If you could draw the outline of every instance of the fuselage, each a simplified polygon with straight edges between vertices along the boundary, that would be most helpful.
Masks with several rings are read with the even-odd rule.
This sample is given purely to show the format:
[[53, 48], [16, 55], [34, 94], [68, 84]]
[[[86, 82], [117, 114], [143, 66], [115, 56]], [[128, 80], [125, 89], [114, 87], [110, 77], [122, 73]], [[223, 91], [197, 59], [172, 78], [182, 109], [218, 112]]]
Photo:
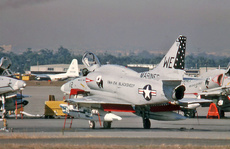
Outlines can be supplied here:
[[[209, 92], [216, 88], [225, 87], [230, 87], [230, 80], [229, 76], [226, 76], [225, 73], [226, 70], [220, 69], [215, 69], [217, 70], [213, 70], [206, 73], [200, 77], [199, 76], [199, 80], [192, 80], [184, 82], [184, 84], [186, 87], [185, 96], [196, 96], [200, 94], [201, 93], [205, 92]], [[220, 92], [221, 94], [221, 89]]]
[[128, 68], [122, 66], [112, 65], [104, 65], [98, 68], [93, 72], [89, 73], [86, 77], [76, 79], [67, 83], [62, 86], [62, 92], [69, 92], [71, 88], [76, 88], [88, 91], [93, 95], [97, 95], [114, 97], [118, 99], [121, 99], [130, 103], [134, 105], [155, 104], [164, 103], [170, 101], [165, 96], [163, 92], [163, 86], [162, 81], [155, 79], [147, 79], [142, 77], [141, 74], [134, 71]]
[[26, 87], [26, 83], [24, 81], [9, 77], [4, 76], [0, 76], [0, 83], [1, 81], [0, 90], [0, 94], [9, 93], [7, 92], [12, 92], [22, 89], [20, 88], [24, 88]]

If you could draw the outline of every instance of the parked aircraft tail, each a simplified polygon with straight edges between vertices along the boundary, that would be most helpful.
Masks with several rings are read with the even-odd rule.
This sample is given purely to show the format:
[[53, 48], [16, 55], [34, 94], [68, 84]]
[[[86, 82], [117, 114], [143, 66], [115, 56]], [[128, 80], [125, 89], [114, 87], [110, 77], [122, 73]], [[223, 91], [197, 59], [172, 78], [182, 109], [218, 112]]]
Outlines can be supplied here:
[[159, 74], [159, 77], [164, 80], [182, 80], [184, 72], [185, 59], [186, 41], [187, 38], [184, 36], [180, 35], [169, 50], [168, 52], [163, 58], [158, 66], [153, 70], [152, 70], [154, 73]]
[[229, 77], [230, 75], [230, 62], [229, 62], [226, 70], [226, 73]]
[[68, 77], [74, 77], [79, 76], [78, 62], [77, 59], [73, 59], [66, 73]]

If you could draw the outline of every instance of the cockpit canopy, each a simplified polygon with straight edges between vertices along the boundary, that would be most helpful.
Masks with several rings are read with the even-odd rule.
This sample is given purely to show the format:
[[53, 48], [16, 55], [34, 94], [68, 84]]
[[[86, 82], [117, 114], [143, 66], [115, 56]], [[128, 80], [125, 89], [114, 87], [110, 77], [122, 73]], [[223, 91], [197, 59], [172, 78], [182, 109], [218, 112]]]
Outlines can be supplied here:
[[12, 64], [10, 59], [7, 57], [2, 57], [0, 60], [0, 68], [5, 69], [9, 69], [11, 65]]
[[0, 60], [0, 75], [7, 76], [12, 76], [13, 74], [11, 70], [9, 69], [11, 65], [12, 64], [10, 59], [7, 57], [2, 57]]
[[83, 56], [82, 61], [83, 63], [89, 71], [93, 71], [97, 68], [101, 66], [100, 62], [96, 55], [94, 53], [90, 52], [86, 52]]

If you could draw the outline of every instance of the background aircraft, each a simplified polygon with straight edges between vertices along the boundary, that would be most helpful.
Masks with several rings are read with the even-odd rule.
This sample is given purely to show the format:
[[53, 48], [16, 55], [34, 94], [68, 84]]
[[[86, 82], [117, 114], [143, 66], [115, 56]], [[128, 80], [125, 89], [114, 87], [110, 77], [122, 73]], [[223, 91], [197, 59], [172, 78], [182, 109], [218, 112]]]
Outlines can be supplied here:
[[71, 78], [77, 77], [79, 76], [78, 63], [77, 59], [73, 59], [66, 73], [56, 74], [46, 74], [36, 75], [36, 79], [39, 80], [48, 80], [55, 81], [64, 80], [68, 78], [69, 78], [73, 77]]
[[[4, 98], [6, 98], [5, 107], [6, 112], [9, 111], [15, 111], [16, 109], [16, 105], [17, 103], [17, 108], [20, 108], [25, 106], [29, 103], [28, 101], [23, 99], [24, 98], [28, 97], [30, 96], [26, 96], [19, 94], [14, 94], [10, 95], [9, 92], [6, 97]], [[0, 107], [2, 107], [2, 103], [0, 101]]]
[[12, 77], [13, 75], [12, 71], [9, 69], [11, 65], [12, 64], [10, 59], [7, 57], [2, 57], [0, 60], [0, 75], [5, 76], [7, 76]]
[[183, 79], [184, 70], [184, 62], [186, 46], [186, 36], [179, 36], [168, 52], [157, 67], [153, 70], [146, 72], [138, 73], [126, 67], [115, 65], [101, 65], [95, 54], [89, 52], [84, 54], [82, 61], [88, 70], [88, 74], [83, 72], [84, 76], [66, 83], [60, 88], [64, 92], [70, 94], [70, 89], [75, 89], [80, 93], [82, 93], [81, 97], [66, 100], [72, 105], [69, 106], [65, 104], [60, 105], [64, 112], [76, 118], [86, 119], [90, 120], [90, 128], [95, 128], [95, 121], [103, 121], [104, 128], [110, 128], [113, 120], [121, 120], [121, 117], [111, 113], [112, 111], [121, 112], [131, 112], [143, 118], [143, 128], [150, 128], [151, 124], [149, 119], [162, 120], [180, 120], [185, 119], [185, 117], [173, 111], [180, 109], [180, 105], [191, 103], [203, 102], [205, 100], [200, 100], [192, 99], [183, 101], [182, 99], [184, 95], [185, 87], [181, 83]]
[[[11, 110], [15, 109], [15, 103], [16, 99], [18, 102], [17, 95], [17, 91], [23, 90], [26, 86], [26, 84], [24, 81], [14, 78], [13, 77], [10, 72], [11, 72], [9, 69], [11, 65], [11, 61], [8, 58], [4, 57], [0, 59], [0, 67], [1, 75], [7, 75], [5, 76], [0, 76], [0, 99], [1, 103], [0, 105], [2, 113], [2, 116], [1, 116], [4, 122], [4, 128], [1, 129], [3, 130], [7, 130], [7, 126], [5, 117], [6, 115], [8, 110]], [[28, 104], [28, 101], [22, 100], [16, 105], [22, 105], [24, 106]]]
[[[185, 98], [193, 98], [200, 99], [198, 98], [208, 99], [212, 101], [212, 102], [216, 104], [219, 111], [220, 116], [222, 117], [224, 116], [224, 112], [230, 112], [230, 101], [229, 97], [230, 93], [230, 63], [225, 71], [225, 69], [221, 69], [211, 70], [207, 72], [201, 76], [200, 77], [189, 80], [189, 79], [183, 82], [186, 88], [185, 94]], [[184, 108], [182, 109], [187, 117], [194, 117], [196, 112], [196, 108], [200, 106], [209, 106], [209, 104], [201, 104], [197, 103], [195, 104], [191, 104], [187, 107], [189, 108]]]

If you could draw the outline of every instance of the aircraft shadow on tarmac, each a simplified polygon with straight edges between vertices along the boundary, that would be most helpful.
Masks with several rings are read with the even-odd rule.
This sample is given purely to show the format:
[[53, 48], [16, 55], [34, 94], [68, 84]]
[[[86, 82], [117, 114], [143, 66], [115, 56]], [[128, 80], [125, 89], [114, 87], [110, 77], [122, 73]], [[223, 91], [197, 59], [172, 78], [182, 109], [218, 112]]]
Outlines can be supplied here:
[[74, 127], [76, 128], [68, 128], [64, 129], [60, 128], [15, 128], [14, 127], [13, 132], [110, 132], [112, 133], [117, 132], [115, 133], [124, 132], [138, 132], [142, 133], [147, 132], [182, 132], [180, 131], [189, 132], [230, 132], [230, 130], [214, 129], [206, 129], [190, 127], [177, 127], [172, 128], [168, 127], [163, 128], [155, 127], [149, 129], [137, 128], [126, 128], [118, 127], [109, 129], [99, 128], [92, 129], [88, 128], [78, 128]]

